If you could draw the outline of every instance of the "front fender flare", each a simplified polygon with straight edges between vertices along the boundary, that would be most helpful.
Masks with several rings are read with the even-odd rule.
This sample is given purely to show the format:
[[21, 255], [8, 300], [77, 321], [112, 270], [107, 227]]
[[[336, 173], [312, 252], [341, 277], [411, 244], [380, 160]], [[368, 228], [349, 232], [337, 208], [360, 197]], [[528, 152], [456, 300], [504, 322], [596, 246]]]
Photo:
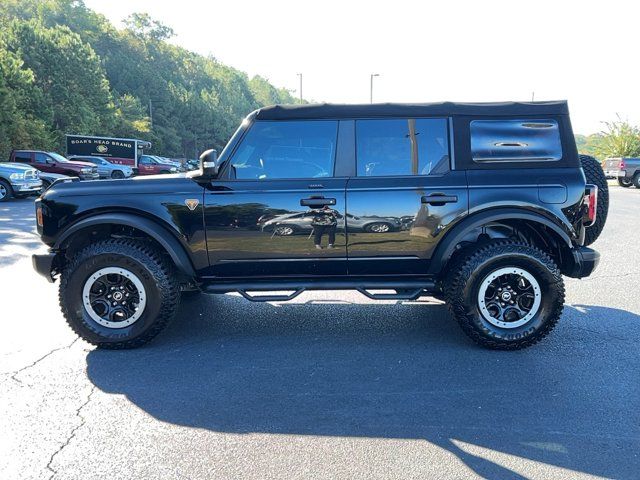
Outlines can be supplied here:
[[132, 227], [142, 231], [158, 242], [161, 246], [169, 255], [179, 271], [189, 277], [196, 277], [196, 273], [186, 249], [176, 237], [175, 235], [166, 228], [154, 221], [139, 215], [124, 213], [103, 213], [97, 215], [88, 217], [78, 221], [65, 229], [58, 236], [53, 246], [53, 250], [58, 250], [73, 235], [79, 231], [88, 227], [106, 224], [114, 224]]
[[471, 215], [462, 220], [449, 230], [439, 244], [435, 251], [429, 266], [429, 274], [439, 274], [444, 266], [454, 253], [457, 246], [470, 230], [491, 222], [503, 220], [522, 220], [535, 222], [549, 228], [555, 232], [566, 246], [569, 249], [573, 248], [571, 237], [565, 228], [541, 214], [517, 208], [498, 208], [479, 212]]

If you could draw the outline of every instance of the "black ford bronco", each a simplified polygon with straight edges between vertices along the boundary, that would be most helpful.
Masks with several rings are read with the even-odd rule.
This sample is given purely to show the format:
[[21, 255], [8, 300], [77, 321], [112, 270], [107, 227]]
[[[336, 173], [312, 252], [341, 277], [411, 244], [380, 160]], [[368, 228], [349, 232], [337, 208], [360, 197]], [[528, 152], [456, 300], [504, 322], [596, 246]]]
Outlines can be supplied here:
[[285, 301], [311, 289], [354, 289], [373, 299], [415, 299], [425, 294], [444, 300], [466, 334], [479, 344], [500, 350], [528, 347], [548, 335], [560, 318], [564, 301], [563, 275], [580, 278], [592, 274], [600, 255], [589, 247], [603, 228], [608, 202], [603, 172], [593, 158], [578, 156], [566, 102], [466, 104], [461, 103], [273, 106], [250, 113], [218, 157], [213, 150], [203, 153], [199, 172], [118, 180], [55, 183], [36, 201], [37, 229], [50, 252], [32, 257], [35, 269], [51, 281], [60, 276], [59, 303], [70, 326], [85, 340], [103, 348], [130, 348], [142, 345], [157, 335], [175, 314], [182, 291], [197, 291], [213, 294], [237, 292], [251, 301]]

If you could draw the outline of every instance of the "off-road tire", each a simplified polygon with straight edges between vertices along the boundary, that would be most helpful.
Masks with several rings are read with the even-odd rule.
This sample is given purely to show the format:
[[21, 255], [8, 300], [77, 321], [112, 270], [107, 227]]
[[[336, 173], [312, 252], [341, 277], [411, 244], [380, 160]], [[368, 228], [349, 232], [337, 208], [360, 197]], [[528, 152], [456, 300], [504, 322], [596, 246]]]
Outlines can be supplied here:
[[4, 202], [10, 200], [13, 196], [13, 191], [11, 185], [6, 181], [2, 179], [0, 179], [0, 184], [4, 189], [6, 193], [2, 196], [0, 198], [0, 202]]
[[583, 170], [585, 174], [587, 183], [594, 184], [598, 187], [598, 198], [596, 216], [596, 220], [593, 225], [586, 227], [584, 245], [588, 246], [595, 242], [601, 233], [605, 225], [608, 213], [609, 201], [609, 193], [607, 180], [600, 164], [594, 157], [587, 155], [579, 155]]
[[636, 188], [640, 189], [640, 172], [634, 175], [632, 182], [633, 184]]
[[[521, 242], [510, 240], [496, 240], [466, 251], [454, 259], [444, 283], [444, 296], [451, 314], [457, 321], [466, 335], [478, 344], [491, 349], [514, 350], [531, 346], [547, 336], [554, 328], [562, 314], [564, 302], [564, 283], [559, 269], [550, 256], [536, 247]], [[541, 292], [540, 306], [536, 314], [525, 324], [515, 328], [503, 328], [493, 325], [482, 316], [477, 299], [480, 286], [490, 273], [504, 267], [515, 267], [523, 269], [530, 273], [538, 282]]]
[[[179, 305], [180, 293], [173, 266], [164, 254], [147, 244], [128, 239], [110, 239], [91, 244], [76, 254], [63, 270], [59, 288], [59, 302], [65, 319], [74, 332], [88, 342], [101, 348], [110, 349], [128, 349], [142, 346], [154, 338], [172, 319]], [[92, 319], [82, 301], [83, 286], [90, 276], [99, 270], [108, 267], [119, 267], [124, 268], [136, 275], [142, 283], [146, 292], [147, 303], [142, 314], [133, 324], [123, 328], [109, 328], [101, 325]]]
[[617, 180], [618, 185], [624, 188], [628, 188], [632, 186], [633, 186], [633, 181], [628, 179], [625, 177], [618, 177]]

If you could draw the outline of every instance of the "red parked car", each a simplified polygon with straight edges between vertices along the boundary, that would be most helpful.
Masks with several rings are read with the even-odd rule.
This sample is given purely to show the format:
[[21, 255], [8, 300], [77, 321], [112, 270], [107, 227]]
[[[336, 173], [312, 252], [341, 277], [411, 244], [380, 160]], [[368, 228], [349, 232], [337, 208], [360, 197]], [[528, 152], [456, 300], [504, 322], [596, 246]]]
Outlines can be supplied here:
[[13, 150], [11, 154], [9, 161], [29, 165], [41, 171], [46, 172], [78, 177], [82, 180], [95, 180], [100, 178], [97, 170], [97, 166], [91, 163], [78, 161], [72, 161], [57, 153], [53, 152], [26, 150]]
[[157, 174], [176, 173], [180, 170], [173, 164], [165, 163], [161, 163], [156, 157], [149, 155], [141, 155], [138, 159], [138, 175], [152, 175]]

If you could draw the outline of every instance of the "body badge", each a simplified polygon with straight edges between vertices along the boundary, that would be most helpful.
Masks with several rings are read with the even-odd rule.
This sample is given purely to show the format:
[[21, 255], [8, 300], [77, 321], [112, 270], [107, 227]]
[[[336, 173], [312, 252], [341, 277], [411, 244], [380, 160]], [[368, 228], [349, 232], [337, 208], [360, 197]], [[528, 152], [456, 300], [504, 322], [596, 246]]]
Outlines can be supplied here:
[[186, 199], [185, 202], [186, 206], [192, 211], [198, 206], [199, 202], [199, 200], [195, 199]]

